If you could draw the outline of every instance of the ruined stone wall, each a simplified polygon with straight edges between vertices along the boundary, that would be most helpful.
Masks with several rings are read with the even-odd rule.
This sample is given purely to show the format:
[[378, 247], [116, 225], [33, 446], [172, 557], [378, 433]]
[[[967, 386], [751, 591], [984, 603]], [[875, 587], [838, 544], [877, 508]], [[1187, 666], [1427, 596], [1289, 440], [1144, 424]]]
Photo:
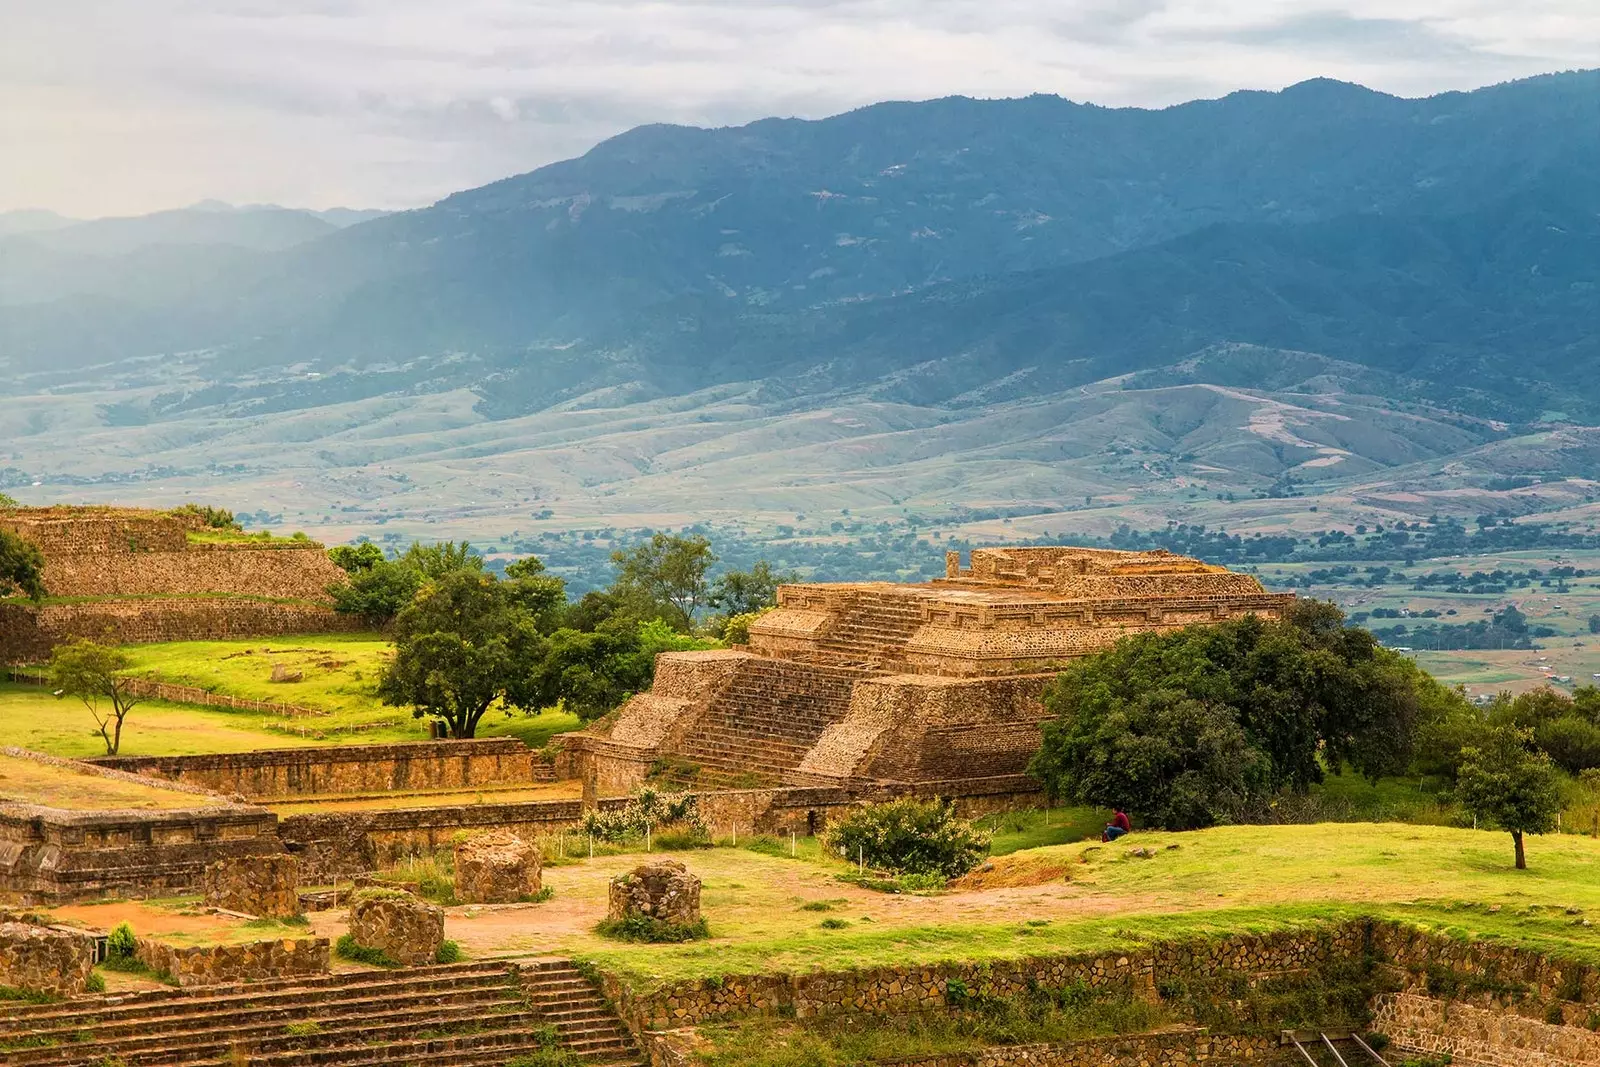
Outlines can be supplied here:
[[223, 793], [258, 798], [439, 790], [485, 786], [524, 785], [548, 775], [536, 752], [514, 737], [268, 750], [240, 753], [168, 757], [102, 757], [85, 762], [192, 784]]
[[284, 603], [228, 597], [113, 599], [39, 606], [11, 603], [0, 604], [0, 661], [15, 663], [37, 662], [47, 659], [53, 645], [78, 638], [109, 639], [132, 643], [214, 640], [236, 637], [359, 631], [363, 628], [361, 620], [315, 604]]
[[0, 921], [0, 985], [56, 997], [74, 997], [85, 995], [94, 963], [94, 943], [92, 939], [57, 929], [20, 921]]
[[53, 507], [0, 511], [0, 528], [16, 534], [38, 546], [46, 556], [85, 554], [107, 555], [140, 552], [182, 552], [187, 546], [187, 531], [200, 528], [204, 523], [198, 516], [177, 516], [141, 509]]
[[1202, 1065], [1233, 1067], [1245, 1062], [1258, 1067], [1301, 1067], [1304, 1062], [1292, 1048], [1284, 1048], [1277, 1038], [1253, 1035], [1212, 1034], [1202, 1030], [1099, 1038], [1065, 1043], [998, 1046], [974, 1052], [884, 1062], [883, 1067], [1198, 1067]]
[[198, 890], [205, 866], [224, 858], [281, 852], [284, 847], [276, 833], [277, 816], [263, 809], [235, 806], [172, 811], [69, 812], [18, 804], [0, 804], [0, 892], [12, 893], [30, 903], [62, 903], [112, 895], [175, 893]]
[[75, 554], [46, 553], [45, 586], [51, 596], [111, 596], [222, 593], [331, 603], [326, 586], [343, 580], [345, 575], [320, 546], [273, 548], [198, 545], [171, 551], [114, 552]]
[[689, 1026], [748, 1015], [790, 1015], [805, 1018], [843, 1014], [896, 1015], [944, 1008], [951, 981], [959, 981], [972, 997], [1015, 998], [1039, 986], [1064, 987], [1079, 984], [1095, 989], [1122, 989], [1135, 996], [1154, 998], [1159, 985], [1173, 979], [1311, 971], [1337, 959], [1357, 958], [1364, 952], [1369, 934], [1365, 923], [1350, 923], [1320, 931], [1236, 936], [1214, 940], [1168, 944], [1100, 956], [1067, 955], [981, 963], [948, 963], [801, 974], [726, 976], [637, 991], [611, 976], [604, 977], [605, 992], [634, 1030]]
[[265, 940], [240, 944], [179, 947], [141, 938], [136, 943], [135, 958], [149, 967], [152, 972], [169, 976], [181, 987], [316, 976], [329, 973], [330, 943], [326, 937]]

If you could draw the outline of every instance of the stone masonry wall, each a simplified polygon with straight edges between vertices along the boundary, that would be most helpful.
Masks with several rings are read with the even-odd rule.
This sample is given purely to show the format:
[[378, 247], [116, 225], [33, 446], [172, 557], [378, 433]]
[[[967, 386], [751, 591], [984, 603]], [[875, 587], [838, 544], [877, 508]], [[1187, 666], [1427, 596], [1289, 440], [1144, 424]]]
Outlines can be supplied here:
[[202, 878], [202, 894], [207, 906], [260, 917], [287, 918], [300, 914], [298, 891], [299, 885], [298, 861], [291, 854], [281, 854], [235, 857], [219, 860], [205, 868]]
[[180, 947], [143, 939], [138, 939], [135, 956], [155, 973], [169, 975], [182, 987], [210, 985], [231, 982], [314, 976], [329, 973], [330, 945], [328, 938], [307, 938], [266, 940], [242, 944]]
[[236, 637], [359, 631], [362, 620], [316, 604], [275, 602], [234, 597], [175, 597], [154, 599], [112, 599], [38, 606], [13, 603], [0, 604], [0, 661], [13, 663], [36, 662], [46, 659], [54, 645], [77, 638], [110, 639], [131, 643], [208, 640]]
[[505, 785], [525, 785], [536, 779], [537, 754], [515, 737], [292, 749], [271, 749], [244, 753], [170, 757], [104, 757], [89, 761], [99, 765], [194, 784], [219, 792], [261, 798], [399, 791], [420, 791]]
[[332, 603], [325, 589], [346, 576], [318, 545], [301, 548], [233, 548], [210, 550], [197, 546], [194, 550], [66, 555], [47, 553], [44, 583], [51, 596], [116, 596], [160, 594], [175, 595], [221, 593]]
[[0, 923], [0, 985], [60, 997], [73, 997], [85, 994], [93, 966], [94, 943], [90, 939], [31, 923], [6, 921]]
[[1213, 1035], [1201, 1030], [1170, 1033], [1119, 1036], [1056, 1044], [1036, 1044], [992, 1047], [976, 1052], [886, 1062], [882, 1067], [1197, 1067], [1201, 1065], [1233, 1067], [1245, 1062], [1258, 1067], [1296, 1067], [1303, 1063], [1292, 1049], [1284, 1049], [1275, 1038], [1249, 1035]]
[[107, 555], [158, 551], [177, 552], [186, 549], [188, 529], [199, 529], [203, 523], [198, 517], [169, 515], [144, 509], [51, 507], [0, 511], [0, 528], [17, 534], [38, 546], [46, 555], [93, 554]]
[[984, 963], [954, 963], [805, 974], [724, 976], [717, 982], [702, 979], [638, 993], [608, 975], [604, 990], [635, 1030], [688, 1026], [748, 1015], [792, 1014], [802, 1018], [848, 1013], [891, 1015], [943, 1008], [949, 983], [958, 979], [973, 996], [1018, 997], [1038, 985], [1060, 987], [1081, 983], [1091, 988], [1124, 988], [1137, 995], [1153, 997], [1158, 984], [1170, 977], [1228, 974], [1252, 975], [1317, 968], [1333, 959], [1361, 956], [1368, 936], [1366, 923], [1349, 923], [1317, 932], [1238, 936], [1200, 942], [1183, 942], [1100, 956], [1056, 956]]

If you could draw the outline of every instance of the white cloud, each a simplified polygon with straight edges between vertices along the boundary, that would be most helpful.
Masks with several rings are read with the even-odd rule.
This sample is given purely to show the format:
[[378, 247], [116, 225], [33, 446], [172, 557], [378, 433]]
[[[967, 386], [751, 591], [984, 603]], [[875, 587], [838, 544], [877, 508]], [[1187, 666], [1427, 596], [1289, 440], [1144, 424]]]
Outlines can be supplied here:
[[62, 0], [0, 0], [0, 207], [45, 206], [82, 214], [141, 211], [209, 197], [304, 204], [411, 205], [582, 151], [604, 137], [645, 121], [733, 124], [776, 113], [816, 117], [880, 99], [1051, 92], [1106, 104], [1157, 106], [1245, 87], [1273, 88], [1321, 74], [1407, 95], [1470, 87], [1540, 71], [1600, 64], [1600, 9], [1590, 0], [1331, 0], [1317, 8], [1295, 0], [464, 0]]

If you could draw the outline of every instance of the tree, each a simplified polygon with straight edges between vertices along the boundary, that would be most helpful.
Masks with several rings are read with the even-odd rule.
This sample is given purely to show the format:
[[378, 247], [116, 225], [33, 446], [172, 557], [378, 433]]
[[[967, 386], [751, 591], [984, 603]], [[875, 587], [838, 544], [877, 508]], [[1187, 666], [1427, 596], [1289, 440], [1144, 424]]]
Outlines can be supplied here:
[[12, 497], [0, 491], [0, 509], [15, 509], [21, 506], [19, 502]]
[[1452, 704], [1453, 698], [1405, 657], [1380, 647], [1368, 632], [1348, 627], [1334, 605], [1305, 601], [1278, 621], [1249, 616], [1222, 623], [1127, 637], [1108, 650], [1070, 665], [1047, 689], [1043, 700], [1052, 715], [1032, 770], [1056, 795], [1103, 806], [1121, 803], [1153, 824], [1190, 827], [1236, 818], [1282, 789], [1303, 791], [1322, 779], [1325, 767], [1337, 771], [1347, 764], [1370, 778], [1402, 771], [1410, 761], [1418, 724]]
[[686, 631], [692, 629], [697, 615], [708, 596], [707, 570], [716, 560], [708, 539], [701, 535], [686, 537], [657, 533], [648, 541], [629, 551], [615, 551], [611, 557], [618, 571], [612, 590], [621, 593], [636, 591], [665, 610], [665, 614], [678, 628]]
[[401, 562], [380, 560], [369, 567], [350, 572], [347, 580], [330, 585], [327, 591], [333, 600], [335, 610], [341, 613], [361, 616], [370, 626], [386, 627], [414, 598], [426, 580], [421, 570]]
[[1557, 773], [1549, 755], [1530, 749], [1531, 732], [1515, 727], [1497, 727], [1486, 736], [1481, 747], [1464, 750], [1455, 793], [1463, 808], [1478, 821], [1510, 831], [1514, 844], [1516, 869], [1526, 869], [1524, 833], [1542, 834], [1553, 829], [1561, 804]]
[[368, 541], [355, 545], [341, 545], [328, 550], [328, 556], [335, 564], [348, 573], [353, 574], [368, 571], [385, 562], [383, 551], [374, 543]]
[[1592, 614], [1588, 620], [1588, 631], [1592, 634], [1600, 634], [1600, 614]]
[[[131, 692], [132, 679], [121, 674], [131, 666], [131, 658], [119, 648], [101, 644], [89, 639], [81, 639], [56, 647], [52, 653], [50, 675], [61, 696], [78, 697], [95, 719], [98, 734], [104, 742], [107, 755], [116, 755], [119, 750], [125, 719], [138, 701]], [[102, 711], [102, 702], [109, 702], [109, 707]]]
[[43, 577], [45, 562], [42, 552], [37, 546], [6, 530], [0, 530], [0, 596], [16, 590], [36, 601], [47, 595]]
[[379, 682], [378, 693], [386, 704], [412, 707], [415, 717], [431, 716], [442, 721], [455, 738], [473, 738], [480, 720], [492, 705], [502, 703], [507, 710], [538, 708], [530, 682], [544, 644], [531, 615], [516, 600], [506, 584], [476, 569], [457, 569], [426, 585], [394, 620], [395, 655]]
[[778, 585], [799, 581], [799, 576], [793, 572], [774, 572], [767, 561], [761, 559], [747, 571], [729, 571], [718, 577], [711, 585], [708, 598], [709, 605], [729, 617], [755, 613], [776, 603]]
[[397, 563], [417, 569], [426, 579], [439, 579], [454, 571], [463, 570], [482, 571], [484, 563], [482, 556], [476, 554], [468, 542], [445, 541], [426, 545], [416, 541], [398, 558]]
[[531, 555], [507, 565], [505, 572], [511, 594], [536, 620], [542, 632], [549, 632], [557, 626], [567, 606], [565, 584], [562, 578], [546, 573], [544, 563]]

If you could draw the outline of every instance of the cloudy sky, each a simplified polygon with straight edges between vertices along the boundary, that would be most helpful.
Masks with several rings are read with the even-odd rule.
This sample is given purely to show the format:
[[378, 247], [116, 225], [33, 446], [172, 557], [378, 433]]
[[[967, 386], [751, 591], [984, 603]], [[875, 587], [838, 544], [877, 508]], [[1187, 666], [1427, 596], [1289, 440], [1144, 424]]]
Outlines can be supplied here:
[[647, 121], [726, 125], [773, 114], [818, 117], [881, 99], [1048, 92], [1109, 105], [1160, 106], [1240, 88], [1275, 88], [1321, 74], [1408, 96], [1471, 87], [1542, 72], [1600, 65], [1600, 3], [1592, 0], [685, 0], [0, 0], [0, 210], [37, 206], [79, 216], [144, 212], [207, 198], [313, 206], [408, 206], [581, 152], [606, 136]]

